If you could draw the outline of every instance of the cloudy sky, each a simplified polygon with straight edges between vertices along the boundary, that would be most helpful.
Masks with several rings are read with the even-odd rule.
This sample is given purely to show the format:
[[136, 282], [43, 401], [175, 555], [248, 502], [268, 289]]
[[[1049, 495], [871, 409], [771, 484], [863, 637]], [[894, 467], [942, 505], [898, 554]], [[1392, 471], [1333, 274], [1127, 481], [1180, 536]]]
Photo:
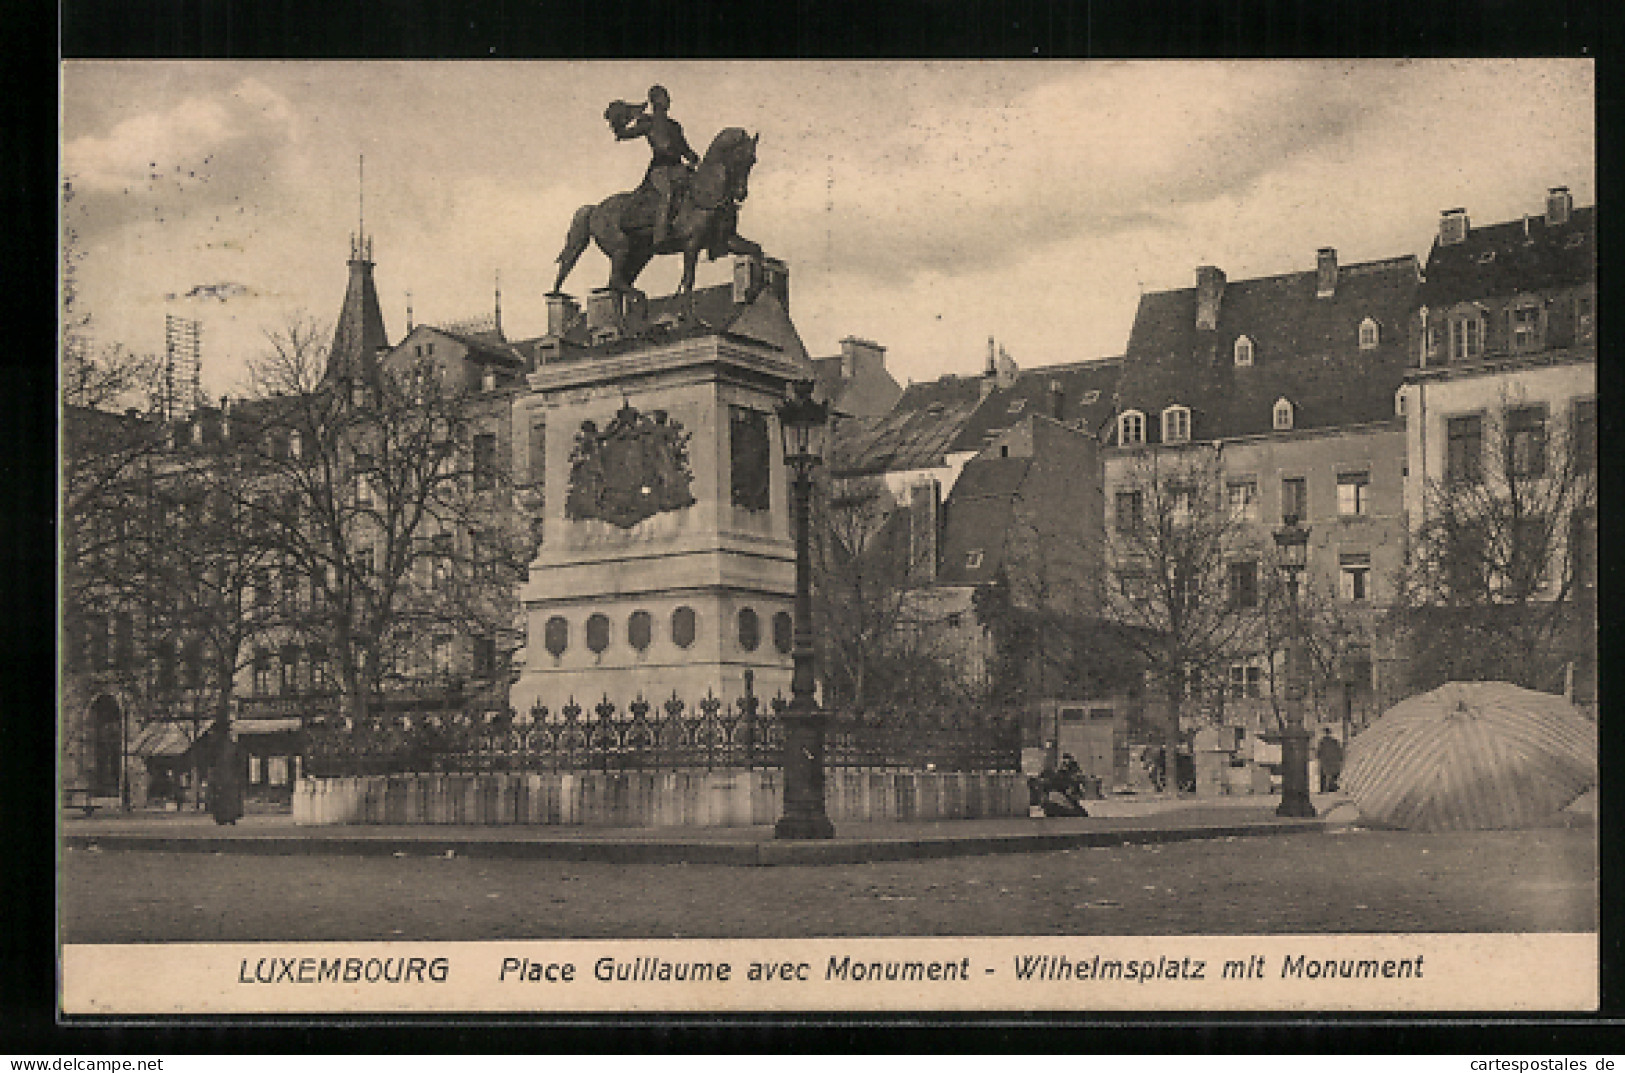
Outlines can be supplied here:
[[[1336, 246], [1344, 263], [1412, 252], [1425, 257], [1441, 209], [1462, 205], [1483, 224], [1541, 210], [1548, 186], [1569, 185], [1578, 204], [1594, 203], [1593, 70], [1587, 60], [1467, 62], [528, 63], [74, 62], [63, 67], [62, 170], [79, 192], [66, 213], [83, 254], [79, 288], [100, 342], [161, 351], [166, 312], [204, 321], [204, 388], [213, 395], [242, 389], [244, 361], [263, 347], [264, 332], [302, 313], [331, 323], [344, 292], [349, 236], [358, 227], [358, 157], [365, 156], [364, 209], [389, 336], [404, 335], [409, 292], [416, 322], [446, 322], [488, 314], [499, 273], [509, 337], [540, 334], [556, 256], [575, 207], [637, 184], [649, 157], [644, 143], [616, 143], [601, 115], [610, 99], [638, 100], [658, 80], [697, 151], [723, 126], [743, 126], [762, 138], [739, 230], [791, 265], [792, 315], [813, 354], [832, 354], [847, 334], [880, 341], [899, 380], [978, 371], [990, 334], [1024, 367], [1121, 353], [1140, 292], [1191, 285], [1197, 264], [1217, 264], [1233, 279], [1311, 269], [1317, 246]], [[589, 250], [565, 287], [579, 296], [605, 281], [608, 261]], [[680, 259], [660, 258], [639, 281], [650, 294], [673, 290]], [[727, 279], [726, 261], [701, 267], [701, 284]]]

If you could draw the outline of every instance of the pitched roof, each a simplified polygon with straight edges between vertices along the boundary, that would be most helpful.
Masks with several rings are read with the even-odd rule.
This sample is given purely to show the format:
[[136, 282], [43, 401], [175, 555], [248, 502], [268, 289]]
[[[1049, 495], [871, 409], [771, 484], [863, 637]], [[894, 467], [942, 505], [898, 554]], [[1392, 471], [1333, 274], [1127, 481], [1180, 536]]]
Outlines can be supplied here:
[[[951, 449], [978, 451], [999, 434], [1029, 416], [1037, 414], [1057, 420], [1093, 435], [1112, 415], [1112, 399], [1122, 367], [1121, 359], [1114, 357], [1021, 370], [1012, 386], [993, 390], [965, 423]], [[1055, 411], [1058, 400], [1060, 408], [1059, 415]]]
[[373, 262], [357, 250], [349, 261], [349, 281], [330, 350], [326, 375], [329, 380], [349, 379], [359, 376], [370, 379], [376, 376], [378, 351], [388, 346], [387, 335], [373, 278]]
[[836, 423], [831, 452], [832, 468], [845, 476], [938, 467], [945, 463], [945, 457], [981, 402], [980, 379], [945, 376], [939, 380], [909, 385], [889, 414], [874, 418], [845, 418]]
[[1003, 561], [1015, 513], [1015, 503], [1033, 463], [1032, 458], [990, 457], [970, 460], [961, 473], [947, 504], [941, 566], [937, 579], [943, 584], [976, 585], [992, 581]]
[[1506, 296], [1581, 285], [1596, 278], [1596, 215], [1594, 206], [1575, 209], [1564, 224], [1551, 226], [1542, 215], [1480, 227], [1470, 227], [1462, 243], [1441, 246], [1436, 239], [1429, 254], [1419, 300], [1430, 306], [1445, 306], [1469, 299]]
[[[1191, 439], [1208, 440], [1272, 432], [1274, 402], [1283, 397], [1293, 404], [1295, 429], [1342, 426], [1393, 418], [1393, 397], [1405, 372], [1409, 318], [1420, 280], [1416, 258], [1408, 256], [1341, 266], [1333, 296], [1317, 298], [1317, 271], [1307, 271], [1229, 283], [1223, 290], [1214, 331], [1196, 327], [1197, 295], [1195, 287], [1144, 294], [1131, 332], [1118, 389], [1119, 409], [1145, 412], [1148, 442], [1160, 440], [1159, 413], [1171, 404], [1192, 409]], [[1237, 367], [1233, 358], [1235, 341], [1244, 334], [1254, 343], [1253, 365]], [[1360, 326], [1369, 317], [1378, 325], [1378, 345], [1368, 350], [1359, 346]]]

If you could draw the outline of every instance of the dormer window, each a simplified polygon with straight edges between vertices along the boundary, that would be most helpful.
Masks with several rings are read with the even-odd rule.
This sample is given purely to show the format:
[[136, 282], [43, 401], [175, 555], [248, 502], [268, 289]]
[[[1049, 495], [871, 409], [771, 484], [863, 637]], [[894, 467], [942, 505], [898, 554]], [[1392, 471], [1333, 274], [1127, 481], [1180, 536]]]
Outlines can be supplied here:
[[1119, 415], [1118, 422], [1118, 439], [1119, 445], [1130, 445], [1143, 443], [1145, 438], [1145, 420], [1142, 412], [1135, 410], [1128, 410]]
[[1167, 443], [1179, 443], [1188, 442], [1190, 438], [1190, 412], [1187, 407], [1176, 405], [1166, 408], [1162, 413], [1162, 442]]
[[1512, 349], [1516, 351], [1531, 351], [1541, 348], [1543, 333], [1543, 308], [1539, 299], [1523, 299], [1514, 304], [1508, 311], [1509, 338]]
[[1364, 350], [1377, 348], [1379, 340], [1379, 325], [1374, 319], [1367, 317], [1360, 323], [1358, 336], [1360, 349]]
[[1241, 335], [1235, 341], [1233, 349], [1234, 365], [1239, 366], [1252, 366], [1254, 362], [1254, 343], [1247, 335]]
[[1273, 411], [1273, 428], [1277, 431], [1290, 431], [1294, 425], [1294, 408], [1292, 403], [1284, 397], [1280, 397], [1274, 404]]
[[1484, 350], [1484, 331], [1483, 312], [1475, 305], [1467, 305], [1453, 310], [1449, 320], [1450, 346], [1449, 359], [1454, 362], [1481, 358]]
[[966, 569], [973, 571], [981, 568], [984, 560], [984, 553], [982, 549], [975, 549], [968, 552], [966, 558]]

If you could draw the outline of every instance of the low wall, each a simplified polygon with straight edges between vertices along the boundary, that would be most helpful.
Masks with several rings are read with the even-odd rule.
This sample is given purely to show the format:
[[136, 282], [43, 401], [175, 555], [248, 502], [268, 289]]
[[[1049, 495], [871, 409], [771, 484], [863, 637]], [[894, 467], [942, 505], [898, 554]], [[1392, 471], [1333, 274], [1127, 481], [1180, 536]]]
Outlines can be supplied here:
[[[507, 824], [630, 827], [765, 825], [775, 822], [781, 813], [782, 772], [771, 769], [608, 773], [589, 772], [459, 775], [412, 775], [300, 779], [293, 796], [293, 817], [301, 825], [374, 824]], [[832, 769], [826, 772], [826, 810], [833, 823], [965, 819], [1027, 815], [1029, 797], [1025, 777], [1017, 773], [923, 773]]]

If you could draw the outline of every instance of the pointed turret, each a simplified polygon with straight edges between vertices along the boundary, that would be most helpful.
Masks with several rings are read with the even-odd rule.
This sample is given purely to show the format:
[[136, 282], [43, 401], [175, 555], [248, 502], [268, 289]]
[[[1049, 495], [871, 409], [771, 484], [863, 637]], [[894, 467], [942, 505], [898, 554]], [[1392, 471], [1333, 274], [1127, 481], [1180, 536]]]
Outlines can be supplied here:
[[369, 237], [352, 238], [348, 286], [330, 351], [326, 379], [333, 381], [360, 378], [370, 381], [376, 378], [378, 352], [389, 344], [373, 277], [372, 245]]

